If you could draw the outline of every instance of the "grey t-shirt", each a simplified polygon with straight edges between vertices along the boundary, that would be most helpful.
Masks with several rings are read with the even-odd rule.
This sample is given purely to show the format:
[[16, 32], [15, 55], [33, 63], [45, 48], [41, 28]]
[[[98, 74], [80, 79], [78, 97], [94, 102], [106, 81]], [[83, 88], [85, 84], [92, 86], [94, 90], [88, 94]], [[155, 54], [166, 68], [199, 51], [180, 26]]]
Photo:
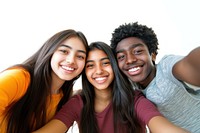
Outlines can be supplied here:
[[200, 133], [200, 92], [199, 90], [195, 91], [184, 84], [180, 81], [175, 78], [172, 73], [172, 69], [173, 65], [183, 57], [181, 56], [167, 55], [162, 58], [160, 62], [156, 65], [157, 69], [156, 76], [143, 92], [149, 100], [156, 104], [160, 112], [168, 119], [175, 124], [179, 126], [188, 130], [193, 133]]

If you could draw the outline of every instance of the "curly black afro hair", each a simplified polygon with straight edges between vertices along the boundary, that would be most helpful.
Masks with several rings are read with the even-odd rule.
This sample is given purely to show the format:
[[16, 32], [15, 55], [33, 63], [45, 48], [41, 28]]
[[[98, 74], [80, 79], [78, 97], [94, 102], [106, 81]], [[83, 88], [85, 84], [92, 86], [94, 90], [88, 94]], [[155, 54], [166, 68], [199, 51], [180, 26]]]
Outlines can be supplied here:
[[138, 24], [138, 22], [134, 22], [136, 23], [130, 23], [121, 25], [117, 28], [116, 28], [112, 34], [111, 43], [111, 47], [114, 52], [115, 52], [117, 46], [120, 41], [126, 38], [131, 37], [136, 37], [140, 39], [145, 43], [148, 48], [150, 54], [153, 53], [157, 54], [158, 46], [158, 40], [156, 35], [152, 29], [153, 28], [149, 28], [145, 25]]

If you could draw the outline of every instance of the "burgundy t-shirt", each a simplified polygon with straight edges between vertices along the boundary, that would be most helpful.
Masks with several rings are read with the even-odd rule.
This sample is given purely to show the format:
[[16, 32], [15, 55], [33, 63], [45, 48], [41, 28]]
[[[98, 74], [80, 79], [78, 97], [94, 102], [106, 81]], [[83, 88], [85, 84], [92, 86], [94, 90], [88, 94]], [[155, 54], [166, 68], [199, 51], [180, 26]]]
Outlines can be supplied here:
[[[75, 95], [64, 105], [63, 105], [62, 109], [58, 112], [54, 118], [55, 119], [57, 119], [61, 121], [69, 128], [73, 123], [75, 120], [78, 124], [79, 126], [80, 122], [81, 112], [83, 105], [82, 99], [80, 95]], [[155, 116], [161, 116], [161, 115], [155, 106], [149, 101], [145, 98], [141, 92], [136, 92], [135, 105], [135, 110], [138, 118], [143, 126], [147, 125], [150, 119]], [[99, 128], [101, 133], [114, 133], [113, 113], [112, 103], [110, 103], [103, 111], [99, 113], [95, 113], [96, 115], [97, 120]], [[127, 131], [121, 131], [118, 133], [124, 133]]]

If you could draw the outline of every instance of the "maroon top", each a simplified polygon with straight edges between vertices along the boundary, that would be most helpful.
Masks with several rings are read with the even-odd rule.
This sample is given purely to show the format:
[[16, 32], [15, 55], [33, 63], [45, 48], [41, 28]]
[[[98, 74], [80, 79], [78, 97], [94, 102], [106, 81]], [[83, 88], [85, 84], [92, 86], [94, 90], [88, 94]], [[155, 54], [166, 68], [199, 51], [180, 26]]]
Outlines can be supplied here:
[[[57, 115], [53, 118], [58, 119], [64, 123], [68, 128], [72, 125], [74, 121], [77, 121], [78, 125], [80, 124], [80, 118], [81, 112], [83, 105], [82, 99], [80, 95], [75, 95], [67, 102], [57, 114]], [[155, 116], [162, 116], [157, 109], [153, 103], [152, 103], [144, 97], [142, 93], [137, 91], [136, 93], [135, 104], [135, 109], [137, 116], [141, 123], [141, 125], [145, 127], [145, 125], [147, 125], [150, 119]], [[110, 103], [103, 111], [99, 113], [95, 113], [98, 124], [100, 131], [100, 133], [114, 133], [113, 113], [112, 103]], [[119, 133], [125, 133], [126, 131], [122, 130], [124, 131], [120, 131]]]

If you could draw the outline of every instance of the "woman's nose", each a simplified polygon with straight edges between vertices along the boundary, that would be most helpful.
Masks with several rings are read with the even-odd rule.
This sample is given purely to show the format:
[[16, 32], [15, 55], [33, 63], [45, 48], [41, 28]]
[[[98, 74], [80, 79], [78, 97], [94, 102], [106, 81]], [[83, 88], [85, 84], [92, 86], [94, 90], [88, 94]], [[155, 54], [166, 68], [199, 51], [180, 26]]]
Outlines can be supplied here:
[[98, 74], [98, 75], [103, 73], [103, 70], [101, 66], [97, 66], [96, 70], [96, 74]]
[[66, 62], [69, 64], [73, 64], [75, 62], [75, 58], [74, 54], [70, 53], [72, 54], [68, 54], [66, 58]]

